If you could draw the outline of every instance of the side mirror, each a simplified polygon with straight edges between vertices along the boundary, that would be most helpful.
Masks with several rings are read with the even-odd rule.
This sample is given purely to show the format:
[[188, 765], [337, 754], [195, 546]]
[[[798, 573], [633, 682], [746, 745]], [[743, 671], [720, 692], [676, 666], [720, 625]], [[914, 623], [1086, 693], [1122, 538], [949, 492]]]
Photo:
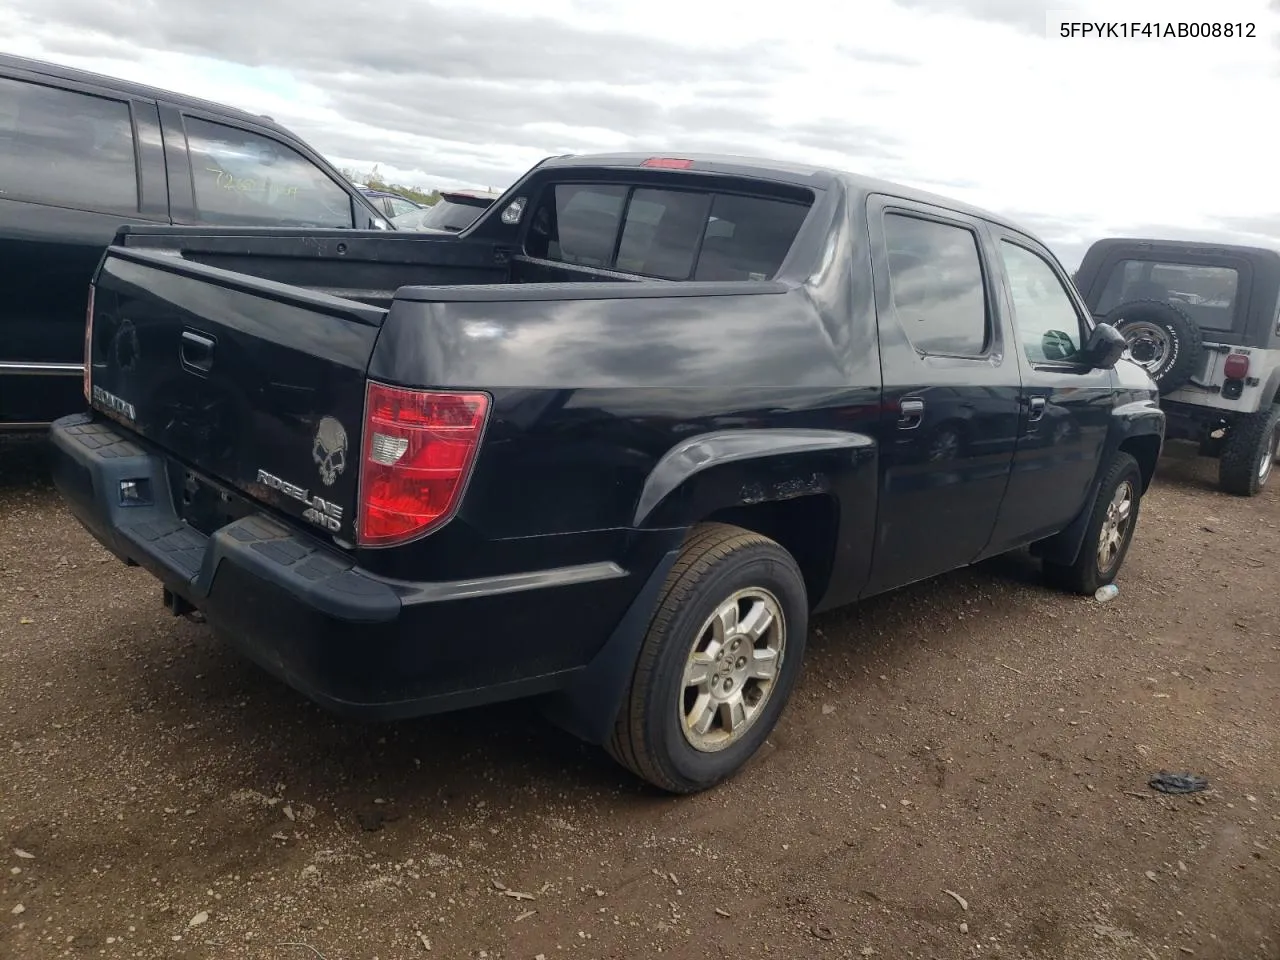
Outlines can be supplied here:
[[1099, 369], [1113, 368], [1128, 348], [1128, 344], [1123, 335], [1110, 324], [1099, 322], [1090, 337], [1085, 350], [1086, 358], [1092, 367]]

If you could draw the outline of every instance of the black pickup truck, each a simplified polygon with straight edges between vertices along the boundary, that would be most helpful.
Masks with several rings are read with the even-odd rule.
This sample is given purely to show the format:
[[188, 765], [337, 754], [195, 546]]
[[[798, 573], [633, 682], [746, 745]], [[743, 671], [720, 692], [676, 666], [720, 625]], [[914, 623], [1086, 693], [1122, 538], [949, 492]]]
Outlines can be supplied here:
[[994, 215], [881, 181], [766, 161], [621, 155], [555, 158], [536, 165], [461, 235], [413, 237], [344, 231], [124, 228], [94, 279], [85, 392], [92, 408], [53, 425], [56, 483], [79, 520], [119, 557], [154, 573], [173, 612], [196, 614], [266, 669], [330, 709], [385, 720], [521, 697], [540, 697], [549, 716], [661, 788], [680, 793], [706, 788], [740, 768], [770, 733], [799, 674], [810, 615], [1031, 544], [1058, 585], [1088, 594], [1117, 576], [1164, 440], [1156, 389], [1112, 327], [1095, 323], [1056, 258], [1030, 234]]

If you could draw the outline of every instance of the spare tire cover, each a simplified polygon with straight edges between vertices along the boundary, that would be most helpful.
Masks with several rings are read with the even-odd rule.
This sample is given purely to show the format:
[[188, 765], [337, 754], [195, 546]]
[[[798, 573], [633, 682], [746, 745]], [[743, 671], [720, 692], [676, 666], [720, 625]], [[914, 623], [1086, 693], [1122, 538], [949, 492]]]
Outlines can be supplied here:
[[1117, 329], [1127, 339], [1131, 358], [1144, 367], [1158, 387], [1161, 394], [1166, 394], [1184, 385], [1199, 371], [1203, 358], [1203, 343], [1200, 328], [1184, 311], [1170, 302], [1147, 299], [1122, 303], [1106, 314], [1103, 320]]

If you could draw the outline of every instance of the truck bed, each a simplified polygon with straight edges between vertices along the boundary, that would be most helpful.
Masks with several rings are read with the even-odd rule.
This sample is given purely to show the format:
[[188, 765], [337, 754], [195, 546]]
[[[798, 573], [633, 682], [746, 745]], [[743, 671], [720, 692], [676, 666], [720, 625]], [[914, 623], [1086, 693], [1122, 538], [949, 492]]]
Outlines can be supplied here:
[[631, 275], [515, 255], [488, 241], [436, 235], [390, 234], [384, 231], [316, 230], [265, 228], [126, 227], [119, 231], [114, 245], [121, 249], [163, 251], [191, 262], [387, 309], [400, 287], [508, 284], [558, 284], [600, 282], [651, 284], [671, 288], [672, 281], [639, 279]]
[[141, 227], [129, 226], [120, 229], [114, 246], [128, 250], [165, 251], [189, 262], [386, 308], [398, 287], [420, 284], [481, 284], [507, 282], [513, 277], [510, 261], [499, 261], [492, 243], [468, 241], [451, 236], [419, 235], [373, 231], [242, 228]]

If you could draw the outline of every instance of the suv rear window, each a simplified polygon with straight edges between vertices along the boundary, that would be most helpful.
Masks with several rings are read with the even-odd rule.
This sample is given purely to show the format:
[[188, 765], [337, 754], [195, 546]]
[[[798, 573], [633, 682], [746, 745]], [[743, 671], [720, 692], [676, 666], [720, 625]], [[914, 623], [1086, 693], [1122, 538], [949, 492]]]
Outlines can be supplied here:
[[1171, 302], [1180, 307], [1201, 327], [1216, 330], [1229, 330], [1233, 329], [1239, 280], [1238, 270], [1230, 267], [1128, 259], [1115, 263], [1096, 308], [1097, 313], [1105, 314], [1121, 304], [1136, 300], [1151, 299]]
[[126, 102], [0, 77], [0, 198], [25, 200], [76, 209], [135, 212], [138, 206], [134, 140], [130, 109]]
[[535, 212], [525, 250], [531, 255], [566, 263], [671, 280], [769, 280], [777, 273], [807, 214], [810, 205], [786, 200], [697, 191], [608, 184], [555, 184]]

